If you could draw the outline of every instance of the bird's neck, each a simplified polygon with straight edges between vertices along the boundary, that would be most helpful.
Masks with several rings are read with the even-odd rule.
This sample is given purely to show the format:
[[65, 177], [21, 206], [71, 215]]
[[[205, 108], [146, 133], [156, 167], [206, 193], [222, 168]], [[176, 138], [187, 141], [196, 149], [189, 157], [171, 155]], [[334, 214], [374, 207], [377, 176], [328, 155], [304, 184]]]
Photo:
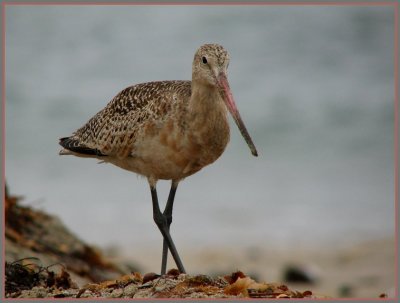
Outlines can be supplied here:
[[188, 127], [188, 139], [194, 150], [199, 149], [197, 162], [206, 165], [215, 161], [223, 152], [229, 140], [229, 124], [227, 118], [227, 109], [222, 98], [217, 88], [208, 86], [198, 85], [192, 83], [192, 92], [187, 110], [186, 123]]
[[216, 86], [207, 85], [202, 83], [192, 82], [192, 92], [188, 107], [189, 111], [189, 115], [190, 119], [193, 119], [200, 123], [210, 123], [214, 119], [218, 119], [221, 115], [226, 116], [227, 110], [218, 90]]

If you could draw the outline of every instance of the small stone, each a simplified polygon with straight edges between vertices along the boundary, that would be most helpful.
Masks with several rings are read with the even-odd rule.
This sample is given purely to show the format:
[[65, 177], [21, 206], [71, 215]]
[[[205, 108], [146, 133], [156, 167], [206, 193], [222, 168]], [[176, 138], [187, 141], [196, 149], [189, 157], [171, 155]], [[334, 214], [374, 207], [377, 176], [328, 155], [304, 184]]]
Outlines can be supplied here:
[[161, 276], [153, 272], [151, 272], [146, 274], [145, 274], [143, 278], [142, 284], [146, 284], [147, 282], [152, 281], [160, 277]]
[[134, 284], [131, 284], [125, 287], [123, 292], [124, 296], [131, 297], [133, 297], [138, 290], [138, 286]]
[[165, 290], [166, 286], [165, 288], [165, 284], [164, 286], [157, 286], [154, 288], [155, 292], [161, 292], [161, 291]]
[[112, 292], [110, 296], [112, 298], [121, 298], [123, 295], [123, 289], [116, 289], [113, 291]]

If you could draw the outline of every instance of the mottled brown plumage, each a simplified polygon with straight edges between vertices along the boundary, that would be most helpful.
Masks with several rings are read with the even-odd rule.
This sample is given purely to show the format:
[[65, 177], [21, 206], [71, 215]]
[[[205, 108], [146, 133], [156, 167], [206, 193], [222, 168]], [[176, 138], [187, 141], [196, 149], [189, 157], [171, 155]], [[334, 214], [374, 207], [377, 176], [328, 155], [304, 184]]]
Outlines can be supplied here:
[[[179, 181], [195, 173], [218, 158], [223, 152], [229, 140], [229, 126], [227, 116], [228, 109], [254, 155], [258, 155], [255, 147], [242, 121], [233, 99], [227, 79], [226, 72], [229, 62], [229, 55], [222, 46], [215, 44], [206, 44], [199, 48], [195, 54], [192, 66], [192, 81], [166, 81], [143, 83], [126, 88], [111, 100], [109, 104], [69, 137], [61, 138], [59, 143], [65, 148], [59, 153], [85, 157], [93, 157], [147, 177], [152, 190], [153, 208], [157, 199], [155, 192], [156, 181], [160, 179], [172, 180], [171, 219], [173, 197]], [[173, 252], [169, 239], [163, 234], [169, 249]], [[180, 270], [184, 271], [183, 266], [173, 255]], [[164, 227], [157, 223], [162, 233]], [[163, 263], [166, 259], [164, 248]]]

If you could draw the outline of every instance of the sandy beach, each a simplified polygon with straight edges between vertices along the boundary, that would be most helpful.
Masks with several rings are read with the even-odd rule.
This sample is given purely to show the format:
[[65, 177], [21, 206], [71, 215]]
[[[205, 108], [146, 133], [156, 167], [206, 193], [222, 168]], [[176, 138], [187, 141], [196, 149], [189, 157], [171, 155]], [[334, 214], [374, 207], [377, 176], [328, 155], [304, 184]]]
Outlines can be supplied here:
[[[205, 275], [214, 281], [215, 291], [220, 295], [226, 295], [228, 284], [221, 286], [218, 279], [239, 271], [244, 273], [248, 285], [256, 283], [257, 287], [272, 287], [285, 285], [300, 292], [310, 291], [316, 296], [366, 298], [377, 298], [384, 294], [390, 297], [395, 297], [395, 239], [385, 238], [361, 243], [346, 247], [318, 248], [312, 247], [293, 250], [283, 249], [279, 250], [271, 243], [269, 248], [261, 247], [253, 247], [243, 250], [220, 246], [198, 248], [190, 247], [182, 247], [184, 259], [189, 275], [178, 278], [176, 274], [171, 278], [174, 288], [178, 280], [191, 285], [193, 279], [200, 275]], [[58, 218], [31, 207], [21, 206], [18, 197], [6, 195], [6, 256], [7, 268], [6, 283], [8, 287], [15, 290], [13, 296], [36, 296], [39, 290], [40, 295], [51, 296], [60, 294], [54, 286], [44, 288], [36, 287], [38, 272], [50, 274], [49, 269], [54, 270], [70, 291], [66, 296], [76, 296], [79, 289], [85, 291], [85, 287], [91, 283], [104, 283], [99, 285], [120, 285], [120, 282], [104, 282], [137, 272], [133, 277], [128, 277], [128, 283], [144, 284], [144, 273], [157, 272], [160, 262], [160, 249], [156, 247], [135, 247], [130, 254], [116, 248], [97, 248], [85, 243], [72, 233]], [[309, 280], [302, 283], [292, 283], [287, 274], [289, 268], [297, 268]], [[17, 274], [24, 276], [30, 273], [36, 278], [25, 285], [18, 285], [21, 281]], [[118, 295], [124, 296], [123, 290], [119, 289]], [[169, 268], [175, 268], [170, 259]], [[105, 288], [112, 292], [116, 288]], [[21, 290], [29, 292], [21, 293]], [[102, 296], [98, 293], [93, 295]]]
[[[272, 243], [270, 248], [261, 248], [255, 247], [240, 251], [236, 251], [230, 247], [209, 247], [201, 249], [183, 249], [185, 265], [189, 268], [191, 273], [217, 275], [237, 270], [241, 270], [258, 281], [275, 282], [283, 282], [284, 270], [291, 265], [302, 269], [315, 281], [311, 283], [295, 283], [285, 282], [288, 286], [301, 290], [312, 289], [316, 293], [337, 297], [375, 298], [384, 292], [390, 297], [395, 297], [395, 240], [390, 238], [384, 238], [352, 245], [348, 247], [316, 248], [293, 250], [275, 250]], [[157, 247], [145, 249], [141, 248], [132, 250], [136, 257], [132, 259], [126, 256], [122, 259], [127, 262], [131, 261], [146, 272], [159, 266], [161, 250]]]

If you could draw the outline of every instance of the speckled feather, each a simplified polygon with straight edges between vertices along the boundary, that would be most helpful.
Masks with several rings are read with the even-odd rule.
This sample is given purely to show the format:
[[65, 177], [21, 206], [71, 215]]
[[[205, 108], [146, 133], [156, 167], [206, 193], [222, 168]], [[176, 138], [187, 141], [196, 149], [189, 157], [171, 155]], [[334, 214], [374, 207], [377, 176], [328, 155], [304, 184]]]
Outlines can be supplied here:
[[[143, 126], [149, 123], [156, 123], [160, 125], [171, 115], [177, 115], [177, 111], [183, 114], [190, 98], [191, 92], [191, 85], [190, 81], [160, 81], [158, 82], [151, 82], [134, 85], [123, 90], [113, 98], [107, 106], [88, 121], [84, 126], [80, 128], [70, 137], [61, 139], [61, 145], [65, 148], [71, 151], [88, 155], [107, 156], [130, 156], [127, 147], [132, 147], [134, 142], [137, 140]], [[182, 131], [185, 126], [182, 122], [181, 125]], [[181, 119], [177, 121], [185, 121]]]

